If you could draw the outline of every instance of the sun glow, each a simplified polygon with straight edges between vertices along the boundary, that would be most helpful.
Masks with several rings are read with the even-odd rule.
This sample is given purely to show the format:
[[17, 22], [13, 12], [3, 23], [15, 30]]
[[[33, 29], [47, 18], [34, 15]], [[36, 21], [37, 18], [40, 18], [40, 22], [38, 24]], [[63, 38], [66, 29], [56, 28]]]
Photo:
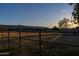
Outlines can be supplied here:
[[73, 28], [78, 27], [78, 24], [74, 24], [74, 22], [68, 22], [68, 24], [69, 28]]
[[70, 25], [73, 23], [69, 22], [67, 23]]

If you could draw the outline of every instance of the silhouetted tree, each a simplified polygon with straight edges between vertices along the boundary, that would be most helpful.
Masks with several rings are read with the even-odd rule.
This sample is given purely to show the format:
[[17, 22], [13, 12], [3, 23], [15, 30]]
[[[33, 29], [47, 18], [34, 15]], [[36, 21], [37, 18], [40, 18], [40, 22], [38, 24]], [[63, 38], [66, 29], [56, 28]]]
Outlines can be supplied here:
[[72, 14], [75, 20], [77, 20], [78, 25], [79, 27], [79, 3], [75, 3], [77, 4], [71, 4], [69, 5], [74, 5], [74, 8]]
[[69, 19], [65, 18], [62, 20], [61, 20], [58, 22], [59, 28], [63, 28], [67, 29], [68, 27], [68, 25]]
[[56, 26], [55, 26], [51, 29], [55, 30], [59, 30], [60, 29]]

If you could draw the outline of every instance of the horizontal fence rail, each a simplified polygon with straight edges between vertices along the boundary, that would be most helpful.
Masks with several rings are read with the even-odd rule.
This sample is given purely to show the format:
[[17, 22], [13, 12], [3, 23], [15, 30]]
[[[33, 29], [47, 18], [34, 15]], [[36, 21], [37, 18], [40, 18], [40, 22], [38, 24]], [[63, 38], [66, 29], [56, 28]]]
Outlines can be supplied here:
[[[11, 51], [13, 56], [13, 53], [17, 54], [24, 53], [26, 54], [24, 55], [40, 55], [41, 56], [42, 55], [42, 51], [44, 51], [43, 48], [48, 46], [53, 48], [57, 48], [63, 46], [78, 47], [79, 47], [78, 45], [74, 45], [68, 44], [59, 43], [49, 42], [49, 40], [51, 40], [55, 38], [57, 36], [61, 34], [65, 35], [60, 31], [61, 32], [55, 31], [56, 32], [52, 31], [35, 31], [37, 32], [33, 31], [22, 31], [21, 28], [18, 27], [16, 30], [16, 31], [11, 30], [13, 29], [8, 29], [8, 27], [5, 31], [5, 29], [0, 29], [0, 46], [1, 52], [4, 52], [6, 48], [6, 50], [7, 52], [9, 48], [10, 53]], [[13, 51], [17, 50], [16, 51], [16, 52]], [[34, 53], [36, 54], [31, 54]], [[73, 34], [72, 32], [71, 34]], [[19, 50], [19, 53], [18, 52]], [[38, 51], [38, 54], [37, 53]]]

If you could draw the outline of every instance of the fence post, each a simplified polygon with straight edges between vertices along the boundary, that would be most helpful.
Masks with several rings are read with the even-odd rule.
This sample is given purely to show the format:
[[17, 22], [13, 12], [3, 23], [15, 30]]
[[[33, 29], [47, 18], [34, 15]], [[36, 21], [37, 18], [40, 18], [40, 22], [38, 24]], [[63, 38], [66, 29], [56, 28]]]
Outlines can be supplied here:
[[4, 30], [2, 25], [1, 24], [1, 29], [0, 30], [1, 34], [2, 42], [1, 42], [3, 47], [4, 47], [3, 43], [4, 45], [3, 40], [3, 30]]
[[26, 39], [28, 39], [28, 32], [26, 32]]
[[3, 29], [2, 31], [2, 42], [3, 40]]
[[3, 40], [3, 30], [4, 30], [2, 25], [1, 24], [1, 29], [0, 29], [2, 41], [1, 40], [2, 44], [3, 48], [4, 47], [3, 43], [4, 45]]
[[10, 47], [10, 43], [9, 36], [9, 28], [7, 29], [8, 31], [8, 49]]
[[18, 28], [19, 32], [19, 48], [21, 48], [21, 31], [20, 27]]
[[3, 43], [4, 45], [3, 40], [3, 27], [1, 25], [1, 30], [2, 36], [1, 34], [2, 40], [2, 46], [4, 47]]
[[41, 57], [41, 32], [39, 32], [39, 54]]

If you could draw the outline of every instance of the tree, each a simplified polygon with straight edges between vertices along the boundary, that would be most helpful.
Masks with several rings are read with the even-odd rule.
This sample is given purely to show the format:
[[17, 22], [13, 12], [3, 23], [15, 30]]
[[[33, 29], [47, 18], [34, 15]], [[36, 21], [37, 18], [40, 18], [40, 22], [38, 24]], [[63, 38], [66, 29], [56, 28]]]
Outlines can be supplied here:
[[78, 27], [79, 25], [79, 3], [75, 3], [77, 4], [72, 4], [70, 5], [74, 5], [74, 10], [73, 8], [72, 16], [73, 16], [76, 21], [77, 19]]
[[56, 26], [55, 26], [51, 29], [55, 30], [59, 30], [60, 29]]
[[63, 28], [67, 29], [68, 27], [68, 25], [69, 19], [65, 18], [62, 19], [64, 20], [59, 21], [58, 26], [59, 24], [59, 28]]

